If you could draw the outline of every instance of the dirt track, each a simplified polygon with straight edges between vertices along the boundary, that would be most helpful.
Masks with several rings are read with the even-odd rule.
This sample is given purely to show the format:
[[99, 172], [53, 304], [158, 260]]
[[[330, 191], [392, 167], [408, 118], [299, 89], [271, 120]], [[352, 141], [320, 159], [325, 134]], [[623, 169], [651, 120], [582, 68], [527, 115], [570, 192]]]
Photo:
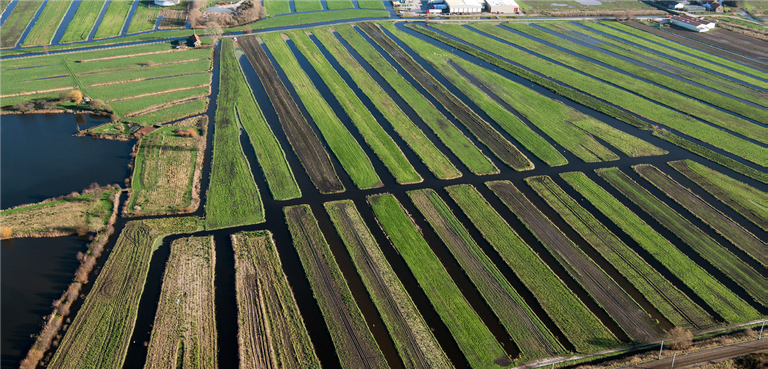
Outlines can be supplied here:
[[663, 329], [644, 311], [638, 306], [636, 302], [584, 253], [580, 250], [515, 187], [510, 182], [493, 182], [488, 185], [499, 197], [526, 225], [566, 270], [618, 324], [632, 340], [643, 341], [654, 339], [664, 335]]
[[673, 359], [674, 359], [674, 368], [684, 369], [696, 367], [712, 363], [718, 363], [733, 358], [749, 354], [768, 351], [768, 341], [765, 337], [761, 340], [754, 340], [726, 346], [695, 352], [683, 355], [671, 356], [667, 356], [662, 359], [643, 364], [638, 364], [623, 368], [671, 368]]
[[460, 122], [481, 142], [493, 152], [495, 156], [512, 168], [518, 171], [533, 169], [533, 165], [528, 158], [524, 155], [511, 143], [507, 140], [487, 122], [471, 110], [446, 88], [442, 85], [423, 68], [411, 58], [407, 56], [406, 52], [380, 30], [376, 25], [369, 23], [359, 23], [358, 27], [363, 31], [380, 46], [424, 88], [429, 94], [433, 96]]
[[310, 178], [320, 192], [325, 194], [343, 192], [344, 187], [337, 176], [328, 154], [323, 147], [322, 143], [311, 128], [287, 89], [283, 84], [265, 52], [255, 37], [241, 37], [238, 42], [262, 83], [274, 107], [287, 138]]

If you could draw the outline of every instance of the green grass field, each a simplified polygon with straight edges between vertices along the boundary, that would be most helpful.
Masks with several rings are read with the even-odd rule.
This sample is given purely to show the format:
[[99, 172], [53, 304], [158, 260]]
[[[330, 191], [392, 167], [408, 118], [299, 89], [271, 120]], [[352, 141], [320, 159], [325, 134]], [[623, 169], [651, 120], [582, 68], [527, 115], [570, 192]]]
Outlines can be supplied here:
[[326, 1], [328, 9], [328, 10], [349, 9], [354, 9], [354, 5], [353, 5], [351, 0], [328, 0]]
[[619, 345], [618, 341], [613, 335], [590, 311], [551, 269], [520, 237], [509, 225], [500, 214], [496, 212], [476, 188], [470, 185], [456, 185], [445, 188], [449, 194], [483, 236], [507, 264], [528, 290], [532, 292], [544, 310], [578, 352], [591, 352]]
[[122, 368], [137, 316], [139, 304], [143, 291], [153, 253], [158, 245], [157, 238], [170, 234], [184, 232], [195, 232], [199, 227], [198, 220], [193, 217], [134, 221], [128, 222], [118, 238], [96, 280], [92, 289], [66, 333], [49, 364], [57, 368], [81, 368], [85, 367]]
[[526, 182], [578, 233], [603, 257], [621, 273], [657, 310], [675, 326], [680, 326], [697, 331], [713, 327], [715, 323], [703, 309], [698, 306], [638, 255], [575, 200], [569, 196], [548, 176], [526, 177]]
[[41, 13], [36, 22], [24, 41], [22, 46], [26, 47], [30, 46], [49, 45], [63, 19], [63, 18], [73, 1], [71, 0], [65, 0], [63, 1], [49, 1]]
[[181, 61], [177, 63], [130, 69], [120, 73], [108, 72], [102, 72], [94, 74], [79, 74], [79, 78], [84, 86], [90, 86], [96, 84], [102, 84], [118, 82], [178, 75], [185, 75], [197, 72], [205, 72], [210, 71], [212, 59], [201, 59], [203, 60], [185, 61]]
[[522, 362], [542, 357], [564, 354], [565, 350], [536, 315], [483, 251], [475, 242], [447, 205], [434, 190], [430, 189], [408, 191], [410, 198], [452, 254], [501, 323], [520, 351], [520, 356], [515, 359]]
[[205, 112], [208, 102], [208, 98], [202, 98], [200, 99], [194, 100], [178, 104], [165, 108], [139, 115], [129, 118], [130, 121], [141, 123], [143, 125], [147, 125], [160, 124], [195, 115]]
[[711, 169], [699, 163], [689, 160], [672, 161], [668, 164], [721, 201], [763, 229], [768, 231], [768, 194], [749, 185], [738, 181], [726, 175]]
[[[126, 33], [131, 34], [141, 32], [154, 30], [155, 28], [161, 7], [155, 6], [153, 4], [153, 0], [140, 0], [140, 2], [134, 13]], [[189, 31], [183, 31], [188, 35]], [[151, 4], [153, 7], [149, 8]]]
[[[589, 60], [580, 58], [541, 43], [492, 26], [475, 25], [475, 27], [526, 49], [548, 57], [574, 69], [618, 86], [643, 97], [705, 121], [764, 143], [768, 142], [768, 129], [744, 120], [710, 106], [674, 92], [659, 88], [652, 84], [599, 65]], [[690, 91], [698, 96], [704, 94], [693, 86], [687, 87], [682, 86], [680, 82], [670, 77], [669, 85], [678, 85], [682, 89]], [[645, 77], [650, 77], [658, 83], [663, 75], [650, 71]], [[753, 111], [765, 121], [768, 115], [755, 109], [746, 108], [746, 111]], [[599, 60], [615, 66], [621, 66], [620, 62], [611, 63], [604, 59], [594, 56]], [[603, 53], [589, 53], [596, 55]]]
[[180, 100], [195, 97], [207, 97], [209, 94], [209, 86], [181, 90], [154, 95], [126, 99], [110, 103], [115, 112], [125, 117], [137, 115], [147, 109], [163, 104], [170, 104]]
[[324, 203], [324, 206], [353, 261], [356, 269], [390, 333], [398, 352], [406, 367], [414, 367], [453, 368], [452, 364], [446, 355], [379, 247], [351, 199]]
[[619, 201], [591, 180], [584, 174], [579, 172], [561, 173], [563, 179], [620, 228], [674, 275], [680, 279], [685, 285], [704, 301], [726, 322], [733, 323], [751, 319], [759, 315], [754, 309], [719, 282]]
[[[210, 183], [207, 194], [207, 201], [205, 210], [206, 220], [206, 229], [215, 229], [239, 225], [252, 224], [264, 222], [265, 216], [262, 201], [251, 168], [240, 143], [240, 122], [234, 111], [234, 104], [229, 100], [232, 96], [225, 94], [220, 94], [215, 121], [213, 150], [211, 166]], [[220, 73], [221, 85], [225, 86], [228, 82], [225, 73]]]
[[362, 9], [385, 9], [385, 6], [382, 0], [358, 0], [358, 6]]
[[88, 88], [88, 93], [93, 96], [103, 100], [109, 103], [110, 100], [119, 99], [146, 94], [152, 94], [170, 90], [195, 87], [198, 86], [209, 85], [211, 81], [211, 76], [207, 74], [199, 73], [187, 75], [182, 78], [170, 77], [172, 78], [160, 78], [149, 81], [140, 81], [124, 83], [120, 84], [118, 89], [115, 85], [108, 85]]
[[387, 120], [392, 127], [437, 178], [442, 179], [458, 178], [462, 175], [453, 165], [435, 146], [367, 72], [337, 39], [329, 28], [313, 29], [313, 34], [332, 55], [373, 103], [377, 109]]
[[324, 9], [320, 0], [295, 0], [294, 3], [295, 11], [298, 13], [312, 11], [319, 11]]
[[468, 138], [449, 121], [405, 79], [364, 39], [351, 26], [345, 25], [333, 27], [390, 85], [413, 109], [419, 116], [433, 131], [444, 145], [473, 173], [480, 175], [497, 174], [499, 170]]
[[16, 46], [25, 30], [29, 25], [43, 2], [42, 0], [28, 0], [24, 1], [19, 1], [10, 14], [5, 15], [5, 20], [2, 26], [2, 33], [0, 36], [0, 47], [5, 48], [11, 48]]
[[768, 306], [768, 292], [764, 287], [768, 282], [762, 275], [746, 264], [690, 222], [638, 184], [617, 168], [604, 168], [596, 171], [599, 175], [647, 213], [689, 245], [693, 250], [739, 285], [761, 305]]
[[101, 39], [103, 38], [119, 36], [121, 33], [133, 3], [133, 1], [119, 0], [112, 0], [109, 5], [95, 34], [94, 35], [94, 39]]
[[410, 163], [401, 150], [371, 114], [365, 106], [322, 54], [306, 34], [302, 32], [293, 32], [289, 35], [297, 48], [312, 65], [323, 80], [326, 86], [331, 90], [366, 142], [389, 170], [399, 184], [406, 184], [417, 183], [423, 180]]
[[275, 15], [291, 13], [290, 4], [290, 0], [264, 0], [263, 5], [266, 9], [267, 14], [273, 16]]
[[222, 45], [221, 58], [221, 69], [222, 77], [225, 82], [220, 86], [221, 104], [226, 104], [228, 108], [226, 111], [229, 115], [231, 105], [236, 108], [235, 113], [246, 131], [272, 195], [275, 200], [286, 200], [301, 197], [301, 192], [291, 169], [287, 161], [285, 152], [272, 131], [258, 105], [233, 52], [233, 43], [226, 41]]
[[273, 33], [262, 36], [269, 50], [287, 76], [294, 88], [326, 142], [352, 180], [358, 188], [363, 189], [377, 188], [383, 185], [370, 160], [352, 135], [338, 118], [331, 107], [320, 94], [279, 33]]
[[359, 309], [329, 246], [326, 241], [309, 206], [305, 205], [284, 207], [285, 218], [293, 240], [293, 244], [298, 254], [334, 344], [342, 368], [351, 369], [363, 367], [380, 368], [387, 367], [386, 361], [362, 314]]
[[60, 41], [62, 43], [67, 43], [83, 41], [87, 40], [96, 22], [99, 15], [105, 4], [106, 0], [90, 0], [81, 2], [73, 18], [74, 21], [70, 22], [65, 32]]
[[472, 308], [418, 230], [411, 219], [394, 196], [388, 194], [368, 196], [368, 200], [381, 226], [398, 252], [402, 256], [416, 279], [438, 314], [446, 325], [472, 368], [494, 368], [511, 365], [512, 361], [477, 314]]

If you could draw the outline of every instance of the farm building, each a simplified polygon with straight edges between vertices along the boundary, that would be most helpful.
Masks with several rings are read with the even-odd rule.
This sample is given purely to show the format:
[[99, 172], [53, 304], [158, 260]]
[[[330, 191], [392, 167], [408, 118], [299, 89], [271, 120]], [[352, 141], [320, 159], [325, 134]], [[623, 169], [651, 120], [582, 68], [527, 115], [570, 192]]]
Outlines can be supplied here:
[[189, 36], [189, 43], [193, 45], [195, 47], [200, 47], [201, 45], [201, 41], [199, 36], [195, 34]]
[[510, 13], [514, 14], [519, 12], [519, 5], [513, 0], [486, 0], [489, 12], [496, 14], [501, 14]]
[[681, 10], [685, 7], [685, 3], [681, 1], [664, 0], [663, 1], [659, 1], [655, 2], [660, 6], [665, 7], [671, 9]]
[[675, 25], [691, 30], [698, 32], [706, 32], [714, 28], [715, 28], [715, 23], [709, 22], [696, 18], [685, 15], [671, 17], [670, 22]]
[[724, 7], [719, 3], [717, 1], [711, 0], [701, 0], [700, 2], [704, 8], [710, 11], [721, 13], [724, 11]]
[[177, 5], [182, 1], [180, 0], [154, 0], [154, 4], [158, 6], [172, 6]]
[[476, 0], [446, 0], [446, 4], [448, 5], [448, 9], [450, 13], [470, 14], [481, 13], [483, 10], [483, 4]]

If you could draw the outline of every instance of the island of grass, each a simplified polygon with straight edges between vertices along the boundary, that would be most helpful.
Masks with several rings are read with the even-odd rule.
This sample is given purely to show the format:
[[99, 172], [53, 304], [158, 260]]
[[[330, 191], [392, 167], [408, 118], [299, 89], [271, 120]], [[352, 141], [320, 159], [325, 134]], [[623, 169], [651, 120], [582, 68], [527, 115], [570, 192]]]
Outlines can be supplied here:
[[240, 364], [242, 368], [272, 367], [277, 368], [320, 368], [320, 364], [282, 266], [275, 244], [269, 231], [245, 232], [232, 235], [232, 244], [235, 254], [235, 284], [240, 328], [238, 334]]
[[35, 204], [24, 205], [0, 211], [0, 217], [2, 217], [2, 231], [0, 235], [3, 239], [31, 237], [54, 237], [73, 234], [77, 233], [83, 235], [90, 232], [99, 232], [105, 228], [112, 213], [114, 202], [118, 200], [119, 185], [101, 187], [93, 187], [87, 190], [81, 195], [75, 194]]
[[200, 201], [200, 184], [206, 141], [208, 120], [206, 116], [160, 128], [141, 138], [135, 159], [131, 185], [131, 195], [125, 210], [128, 215], [172, 214], [193, 212], [198, 208]]

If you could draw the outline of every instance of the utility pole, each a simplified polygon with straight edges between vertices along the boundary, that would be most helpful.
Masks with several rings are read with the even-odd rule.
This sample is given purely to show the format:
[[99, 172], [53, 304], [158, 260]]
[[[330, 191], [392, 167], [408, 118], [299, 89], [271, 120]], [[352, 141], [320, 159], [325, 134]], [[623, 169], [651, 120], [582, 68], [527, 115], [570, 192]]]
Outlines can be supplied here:
[[763, 322], [759, 336], [759, 338], [757, 339], [761, 339], [764, 329], [766, 321], [764, 319], [764, 322]]
[[671, 368], [673, 369], [674, 367], [674, 365], [676, 357], [676, 352], [673, 357], [672, 365]]
[[659, 354], [659, 359], [661, 359], [662, 352], [663, 350], [664, 340], [662, 340], [661, 345], [660, 351]]

